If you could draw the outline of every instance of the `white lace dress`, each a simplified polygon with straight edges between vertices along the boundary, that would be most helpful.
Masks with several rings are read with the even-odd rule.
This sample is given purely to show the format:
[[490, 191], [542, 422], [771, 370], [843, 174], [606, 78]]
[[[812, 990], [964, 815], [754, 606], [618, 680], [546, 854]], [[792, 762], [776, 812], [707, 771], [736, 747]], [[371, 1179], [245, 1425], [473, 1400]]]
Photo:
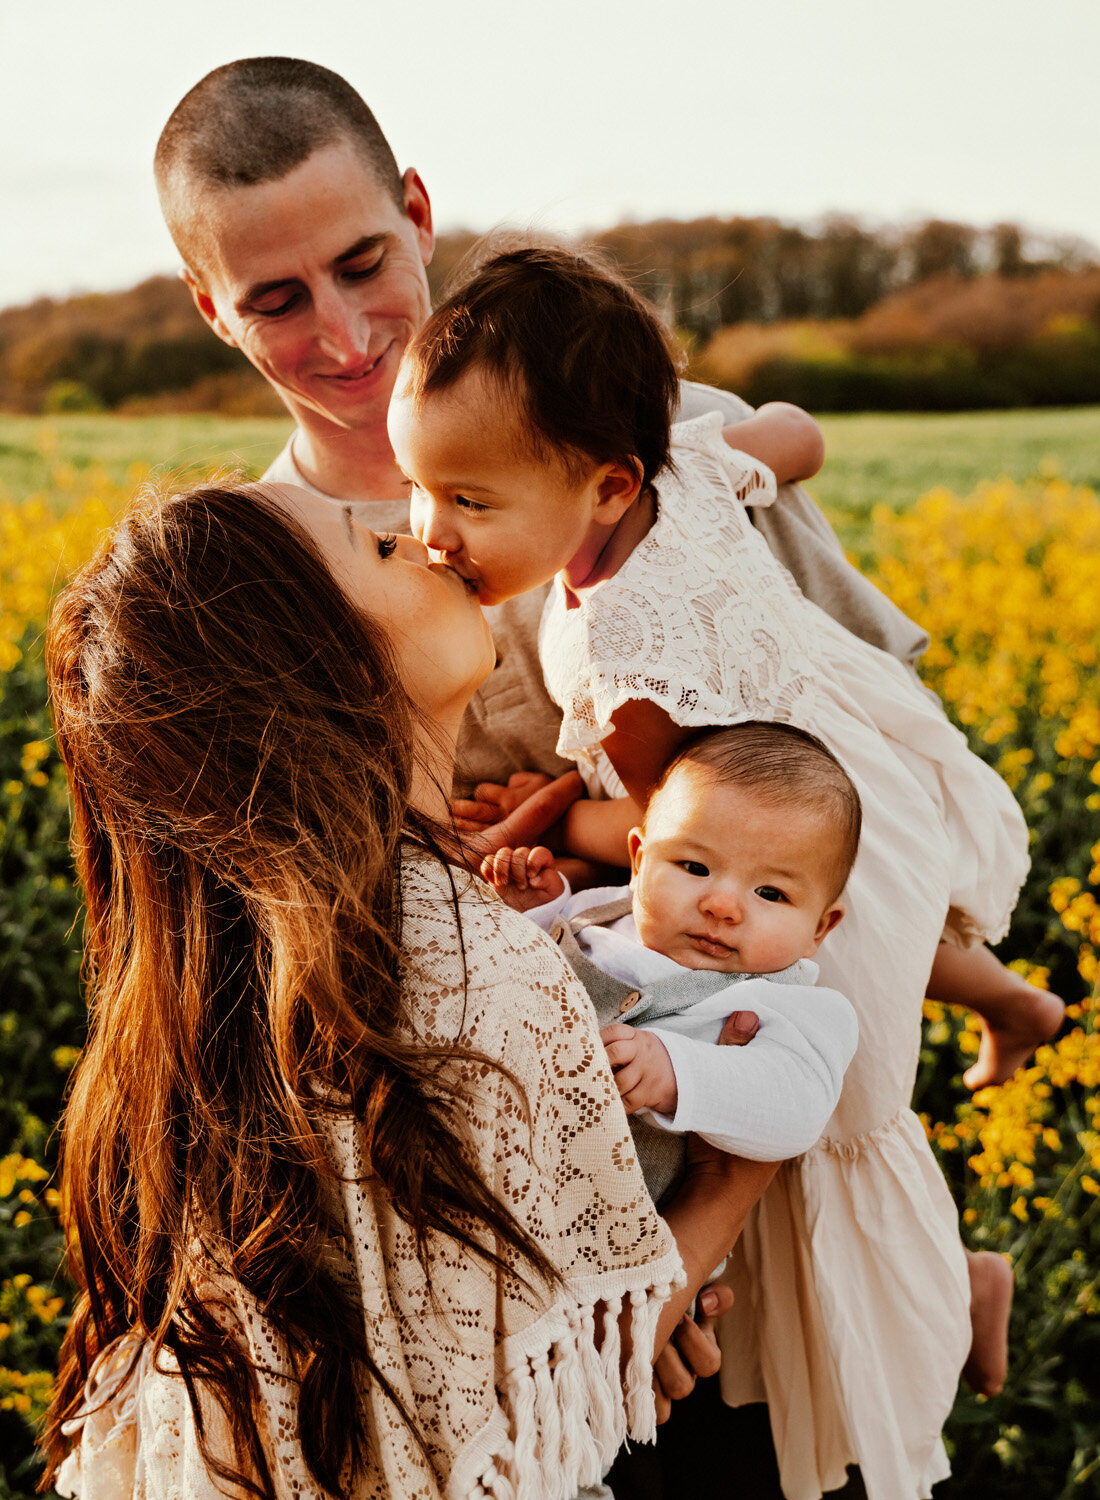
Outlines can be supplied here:
[[[338, 1175], [346, 1233], [333, 1252], [359, 1301], [373, 1357], [417, 1420], [428, 1451], [422, 1453], [376, 1386], [365, 1383], [356, 1396], [370, 1446], [368, 1472], [349, 1492], [368, 1500], [570, 1500], [582, 1485], [596, 1485], [626, 1435], [651, 1439], [655, 1425], [650, 1369], [657, 1317], [682, 1271], [674, 1240], [648, 1198], [586, 994], [549, 938], [473, 878], [457, 874], [466, 962], [465, 982], [449, 883], [438, 863], [413, 855], [405, 863], [403, 940], [412, 1031], [433, 1047], [461, 1045], [503, 1062], [524, 1091], [530, 1119], [508, 1080], [479, 1062], [454, 1062], [465, 1096], [463, 1127], [485, 1179], [538, 1243], [563, 1277], [560, 1287], [539, 1292], [516, 1286], [448, 1240], [430, 1239], [431, 1294], [408, 1230], [369, 1175], [361, 1131], [351, 1118], [326, 1126], [328, 1152]], [[129, 1336], [106, 1351], [92, 1372], [84, 1408], [65, 1428], [77, 1443], [58, 1476], [59, 1492], [86, 1500], [217, 1500], [223, 1494], [203, 1463], [185, 1387], [166, 1353], [155, 1362], [139, 1338]], [[305, 1466], [297, 1436], [295, 1389], [286, 1347], [237, 1285], [213, 1277], [235, 1333], [250, 1349], [260, 1373], [260, 1429], [279, 1500], [323, 1500]], [[199, 1395], [215, 1454], [231, 1451], [219, 1410], [201, 1391]], [[625, 1379], [620, 1372], [620, 1313], [633, 1341]]]
[[539, 638], [547, 686], [565, 714], [558, 749], [617, 791], [600, 743], [617, 708], [628, 700], [649, 699], [684, 726], [728, 725], [751, 719], [787, 721], [820, 736], [846, 765], [863, 798], [863, 839], [847, 889], [847, 916], [818, 952], [822, 982], [850, 997], [859, 1017], [860, 1044], [826, 1135], [811, 1152], [781, 1168], [742, 1236], [731, 1273], [738, 1300], [723, 1329], [722, 1393], [731, 1404], [766, 1399], [788, 1500], [811, 1500], [844, 1482], [845, 1463], [858, 1462], [870, 1500], [925, 1498], [949, 1469], [939, 1435], [970, 1343], [967, 1275], [952, 1201], [910, 1103], [918, 1057], [922, 998], [939, 938], [964, 942], [1003, 935], [1027, 867], [1027, 831], [1011, 794], [898, 662], [844, 630], [804, 597], [750, 524], [743, 506], [767, 504], [776, 492], [771, 471], [725, 445], [715, 415], [674, 428], [675, 473], [661, 478], [658, 521], [617, 574], [586, 591], [571, 609], [559, 579], [546, 604]]

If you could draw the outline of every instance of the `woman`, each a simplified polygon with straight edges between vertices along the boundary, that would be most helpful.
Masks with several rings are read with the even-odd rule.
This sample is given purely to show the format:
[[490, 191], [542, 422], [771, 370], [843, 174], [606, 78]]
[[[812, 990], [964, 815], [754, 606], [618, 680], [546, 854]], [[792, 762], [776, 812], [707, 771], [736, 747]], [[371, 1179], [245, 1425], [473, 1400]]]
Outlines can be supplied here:
[[49, 1475], [63, 1492], [88, 1496], [324, 1495], [568, 1496], [599, 1479], [625, 1433], [649, 1437], [654, 1415], [648, 1368], [710, 1268], [728, 1247], [772, 1169], [704, 1157], [662, 1223], [647, 1198], [584, 995], [549, 942], [447, 862], [447, 796], [459, 719], [495, 656], [475, 595], [410, 538], [378, 538], [341, 509], [301, 491], [204, 490], [135, 510], [56, 604], [47, 653], [58, 740], [73, 790], [75, 852], [86, 895], [92, 1029], [65, 1118], [64, 1185], [85, 1290], [66, 1339], [48, 1430]]

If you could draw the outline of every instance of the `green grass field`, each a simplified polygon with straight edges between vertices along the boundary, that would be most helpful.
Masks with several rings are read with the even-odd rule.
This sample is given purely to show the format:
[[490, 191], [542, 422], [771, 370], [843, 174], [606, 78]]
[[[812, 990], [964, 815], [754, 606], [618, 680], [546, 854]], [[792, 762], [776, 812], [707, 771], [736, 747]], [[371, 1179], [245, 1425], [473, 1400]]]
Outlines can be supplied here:
[[1052, 469], [1074, 482], [1100, 489], [1100, 407], [949, 414], [877, 414], [822, 417], [827, 453], [824, 469], [808, 486], [849, 547], [859, 547], [873, 506], [881, 503], [896, 511], [907, 507], [920, 495], [941, 484], [958, 495], [970, 494], [979, 482], [1006, 477], [1021, 481]]
[[[860, 548], [872, 508], [879, 503], [902, 510], [928, 489], [941, 485], [963, 496], [980, 481], [1005, 476], [1021, 480], [1053, 468], [1073, 481], [1100, 488], [1100, 407], [938, 415], [925, 414], [832, 416], [823, 419], [827, 445], [826, 465], [809, 486], [849, 547]], [[253, 477], [260, 474], [282, 445], [290, 428], [289, 418], [234, 419], [211, 416], [127, 417], [73, 414], [46, 418], [0, 415], [0, 495], [16, 501], [35, 491], [58, 493], [54, 481], [59, 466], [69, 465], [78, 472], [100, 465], [114, 484], [126, 484], [135, 463], [161, 474], [191, 476], [221, 466], [239, 467]]]

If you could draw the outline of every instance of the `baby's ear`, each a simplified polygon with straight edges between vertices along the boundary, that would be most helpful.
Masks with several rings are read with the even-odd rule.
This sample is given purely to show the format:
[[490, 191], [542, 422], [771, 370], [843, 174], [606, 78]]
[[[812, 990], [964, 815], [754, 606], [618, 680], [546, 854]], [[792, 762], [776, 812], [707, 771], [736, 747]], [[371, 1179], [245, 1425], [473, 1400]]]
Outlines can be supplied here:
[[644, 848], [644, 829], [640, 827], [633, 827], [628, 834], [628, 848], [631, 870], [631, 884], [637, 876]]
[[839, 923], [845, 915], [845, 907], [838, 902], [833, 904], [823, 912], [815, 930], [812, 947], [809, 953], [803, 956], [809, 957], [813, 954], [824, 939]]

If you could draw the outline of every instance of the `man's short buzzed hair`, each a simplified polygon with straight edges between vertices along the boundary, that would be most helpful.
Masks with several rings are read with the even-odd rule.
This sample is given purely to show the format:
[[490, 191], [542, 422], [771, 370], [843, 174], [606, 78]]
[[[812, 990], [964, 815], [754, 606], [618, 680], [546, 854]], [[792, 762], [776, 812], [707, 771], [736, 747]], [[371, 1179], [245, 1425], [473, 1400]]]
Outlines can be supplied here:
[[155, 155], [155, 174], [162, 210], [179, 252], [192, 271], [202, 259], [202, 214], [200, 200], [204, 192], [232, 189], [280, 180], [322, 148], [346, 140], [358, 151], [366, 167], [404, 213], [404, 186], [392, 151], [374, 116], [357, 92], [341, 76], [317, 64], [292, 58], [268, 57], [237, 60], [212, 71], [179, 102], [162, 132]]
[[796, 809], [819, 818], [830, 834], [829, 856], [836, 897], [844, 887], [858, 851], [862, 819], [860, 796], [848, 773], [831, 750], [815, 736], [789, 724], [749, 720], [731, 727], [701, 731], [684, 743], [665, 768], [649, 800], [659, 792], [678, 768], [689, 764], [701, 767], [722, 784], [740, 787], [754, 794], [763, 805]]

